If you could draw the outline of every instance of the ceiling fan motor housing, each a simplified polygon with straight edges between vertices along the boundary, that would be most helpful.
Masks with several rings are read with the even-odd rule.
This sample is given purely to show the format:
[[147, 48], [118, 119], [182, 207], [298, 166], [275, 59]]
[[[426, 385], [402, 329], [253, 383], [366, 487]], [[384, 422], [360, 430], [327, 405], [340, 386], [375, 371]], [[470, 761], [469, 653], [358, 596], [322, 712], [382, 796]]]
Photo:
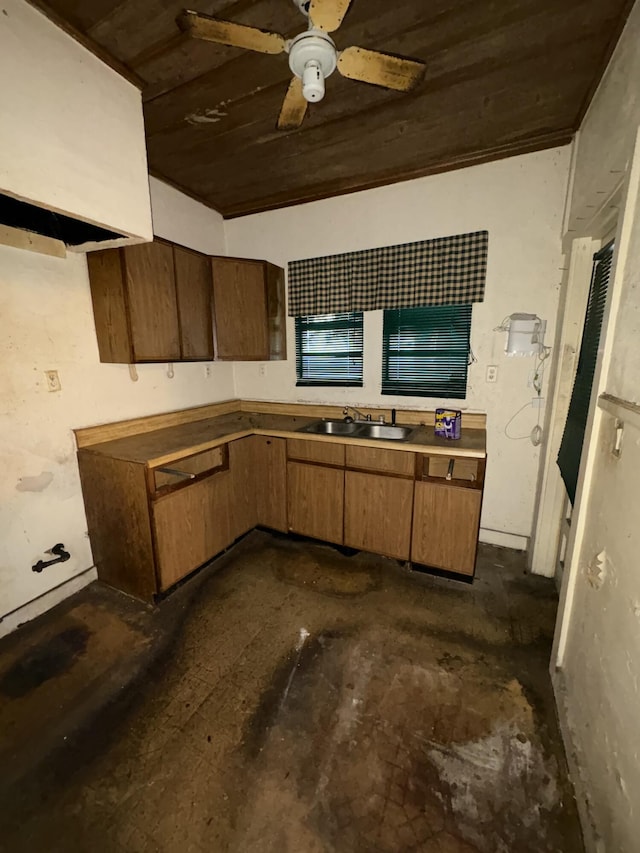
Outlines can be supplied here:
[[289, 66], [294, 75], [303, 80], [303, 95], [307, 101], [316, 102], [321, 100], [324, 95], [324, 79], [332, 74], [336, 67], [337, 61], [337, 54], [335, 44], [327, 34], [320, 30], [310, 29], [293, 38], [289, 45]]

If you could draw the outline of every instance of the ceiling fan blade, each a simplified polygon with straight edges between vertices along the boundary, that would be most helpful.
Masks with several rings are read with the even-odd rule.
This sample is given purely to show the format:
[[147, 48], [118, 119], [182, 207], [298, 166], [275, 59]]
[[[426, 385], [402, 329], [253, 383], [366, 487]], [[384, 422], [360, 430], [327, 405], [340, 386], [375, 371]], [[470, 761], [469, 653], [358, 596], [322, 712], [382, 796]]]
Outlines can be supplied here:
[[425, 63], [365, 49], [357, 47], [349, 47], [340, 53], [337, 65], [338, 71], [345, 77], [399, 91], [407, 92], [412, 90], [422, 81], [425, 71]]
[[256, 28], [221, 20], [196, 12], [186, 10], [177, 17], [177, 22], [180, 29], [193, 37], [226, 45], [268, 54], [278, 54], [284, 52], [286, 48], [286, 41], [281, 35]]
[[351, 4], [352, 0], [311, 0], [309, 8], [309, 16], [314, 27], [329, 33], [333, 32], [339, 28]]
[[277, 125], [277, 130], [290, 130], [297, 129], [301, 125], [307, 110], [307, 102], [302, 93], [302, 82], [298, 77], [294, 76], [290, 83], [284, 100], [278, 120]]

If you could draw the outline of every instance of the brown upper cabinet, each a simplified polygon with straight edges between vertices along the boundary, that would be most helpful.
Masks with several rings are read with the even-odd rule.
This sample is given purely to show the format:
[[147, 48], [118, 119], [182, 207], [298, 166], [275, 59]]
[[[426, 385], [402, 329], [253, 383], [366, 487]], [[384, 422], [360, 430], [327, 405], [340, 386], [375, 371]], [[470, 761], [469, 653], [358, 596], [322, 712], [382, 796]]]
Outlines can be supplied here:
[[209, 257], [179, 246], [173, 246], [175, 279], [181, 346], [181, 360], [214, 360], [213, 344], [213, 332], [211, 290], [211, 270]]
[[88, 253], [88, 264], [96, 330], [101, 361], [127, 363], [213, 359], [213, 337], [211, 313], [211, 277], [208, 256], [157, 239], [150, 243]]
[[[284, 298], [284, 271], [266, 262], [240, 259], [214, 258], [160, 239], [150, 243], [88, 253], [88, 264], [96, 330], [101, 361], [124, 363], [229, 360], [266, 360], [286, 357]], [[213, 299], [219, 328], [213, 329]]]
[[223, 360], [257, 360], [261, 361], [286, 359], [286, 348], [284, 270], [267, 262], [215, 256], [212, 260], [216, 358]]

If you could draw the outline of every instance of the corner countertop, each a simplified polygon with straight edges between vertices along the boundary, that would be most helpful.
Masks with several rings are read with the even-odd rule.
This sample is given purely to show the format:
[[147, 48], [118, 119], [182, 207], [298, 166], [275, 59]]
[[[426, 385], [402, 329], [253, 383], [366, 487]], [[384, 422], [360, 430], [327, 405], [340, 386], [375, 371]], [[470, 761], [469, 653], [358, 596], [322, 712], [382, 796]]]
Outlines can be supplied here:
[[358, 445], [401, 452], [414, 452], [475, 458], [486, 458], [486, 430], [476, 428], [463, 428], [461, 439], [451, 440], [435, 437], [432, 426], [409, 424], [415, 431], [410, 439], [404, 442], [302, 433], [301, 429], [317, 421], [318, 417], [243, 411], [239, 411], [101, 442], [84, 448], [79, 452], [97, 454], [146, 465], [151, 468], [168, 464], [184, 457], [254, 434], [285, 438]]

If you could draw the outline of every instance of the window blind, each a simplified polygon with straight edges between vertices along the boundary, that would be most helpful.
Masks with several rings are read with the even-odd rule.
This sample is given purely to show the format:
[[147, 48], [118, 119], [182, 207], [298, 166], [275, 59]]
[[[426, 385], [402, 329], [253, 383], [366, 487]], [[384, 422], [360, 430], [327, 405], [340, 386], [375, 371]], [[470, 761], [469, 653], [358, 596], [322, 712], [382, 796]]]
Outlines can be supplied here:
[[571, 503], [574, 504], [581, 457], [598, 354], [602, 326], [612, 265], [614, 246], [610, 243], [594, 256], [594, 263], [577, 369], [562, 440], [557, 460]]
[[436, 397], [462, 399], [466, 396], [467, 374], [470, 346], [471, 304], [388, 310], [384, 311], [382, 393], [412, 396]]
[[363, 354], [363, 312], [348, 312], [342, 313], [296, 317], [296, 350], [297, 386], [362, 386]]

